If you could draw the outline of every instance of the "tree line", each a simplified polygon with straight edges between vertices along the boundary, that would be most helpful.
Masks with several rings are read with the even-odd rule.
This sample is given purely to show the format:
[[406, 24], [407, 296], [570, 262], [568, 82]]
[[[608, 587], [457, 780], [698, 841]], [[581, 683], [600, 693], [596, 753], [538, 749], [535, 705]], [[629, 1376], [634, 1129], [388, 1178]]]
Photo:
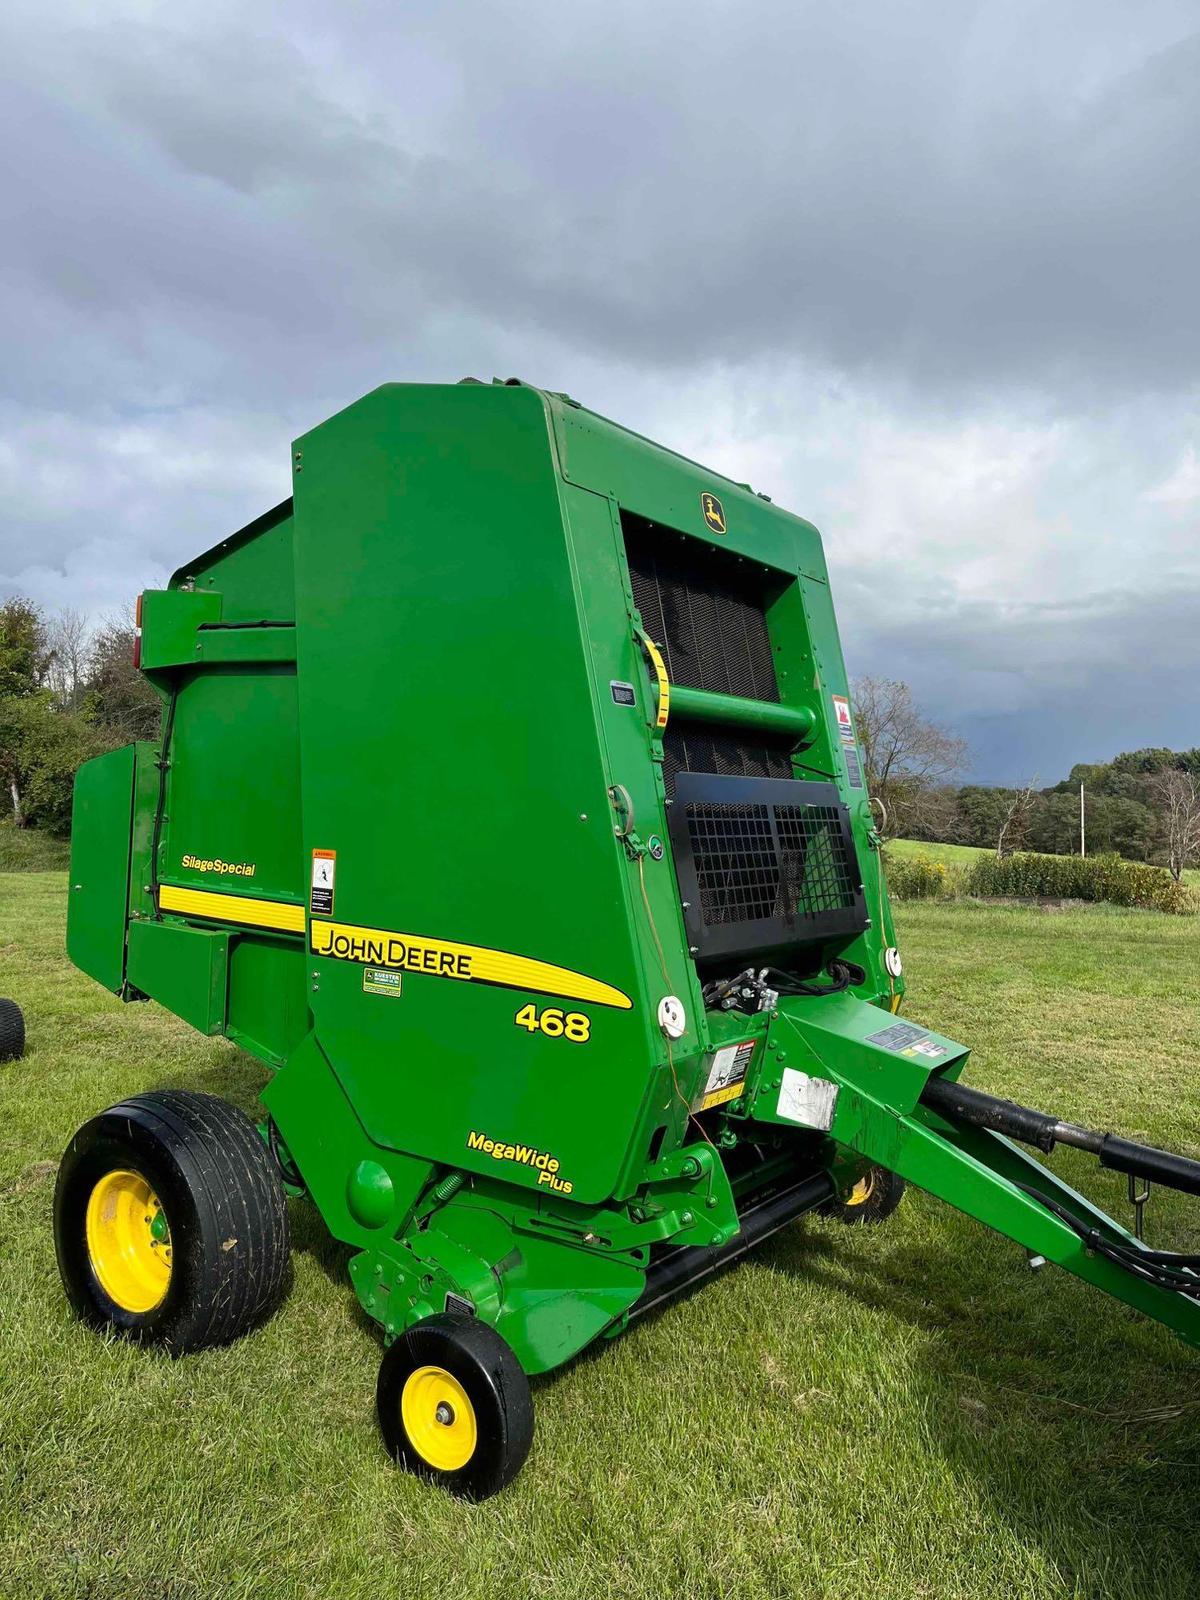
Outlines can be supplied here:
[[18, 826], [35, 826], [63, 836], [69, 831], [73, 779], [81, 762], [132, 740], [155, 737], [159, 726], [160, 700], [150, 684], [134, 666], [135, 625], [132, 614], [110, 616], [94, 626], [77, 610], [66, 609], [49, 618], [26, 598], [12, 597], [0, 605], [0, 776], [10, 820]]
[[[1057, 855], [1114, 853], [1128, 860], [1165, 865], [1177, 880], [1185, 868], [1200, 859], [1200, 749], [1148, 748], [1120, 754], [1108, 762], [1076, 764], [1062, 781], [1040, 788], [1036, 776], [1017, 788], [952, 782], [968, 761], [966, 743], [922, 715], [905, 683], [866, 677], [854, 683], [852, 696], [869, 792], [877, 803], [881, 830], [887, 836], [984, 847], [1001, 857], [1021, 850]], [[1083, 791], [1083, 835], [1081, 840], [1080, 787]]]
[[[994, 849], [999, 857], [1020, 850], [1067, 855], [1080, 852], [1079, 787], [1084, 784], [1087, 851], [1167, 865], [1176, 877], [1200, 855], [1200, 750], [1149, 749], [1121, 754], [1108, 763], [1077, 765], [1059, 784], [1005, 788], [952, 782], [967, 763], [967, 743], [924, 715], [904, 682], [863, 676], [853, 684], [852, 699], [867, 782], [883, 835], [973, 845]], [[0, 776], [10, 822], [68, 834], [74, 773], [85, 759], [133, 740], [157, 737], [161, 701], [134, 663], [136, 628], [132, 611], [91, 624], [81, 612], [67, 608], [49, 617], [27, 599], [15, 596], [0, 604]]]

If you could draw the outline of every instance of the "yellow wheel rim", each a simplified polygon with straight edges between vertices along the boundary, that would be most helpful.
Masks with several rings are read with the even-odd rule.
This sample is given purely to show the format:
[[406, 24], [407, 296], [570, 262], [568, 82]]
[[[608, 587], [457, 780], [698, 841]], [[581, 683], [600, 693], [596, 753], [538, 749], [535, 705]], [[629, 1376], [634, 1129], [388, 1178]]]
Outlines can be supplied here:
[[873, 1175], [868, 1174], [857, 1181], [846, 1198], [845, 1205], [852, 1207], [862, 1205], [869, 1199], [873, 1191], [874, 1185]]
[[102, 1177], [91, 1191], [86, 1212], [86, 1243], [91, 1267], [104, 1292], [121, 1310], [142, 1315], [156, 1308], [166, 1295], [171, 1275], [172, 1244], [166, 1218], [158, 1198], [145, 1178], [132, 1170], [115, 1170]]
[[403, 1426], [408, 1439], [424, 1461], [437, 1470], [451, 1472], [464, 1467], [472, 1457], [477, 1444], [477, 1424], [473, 1407], [463, 1387], [455, 1377], [444, 1368], [428, 1365], [416, 1369], [407, 1379], [402, 1390], [400, 1403]]

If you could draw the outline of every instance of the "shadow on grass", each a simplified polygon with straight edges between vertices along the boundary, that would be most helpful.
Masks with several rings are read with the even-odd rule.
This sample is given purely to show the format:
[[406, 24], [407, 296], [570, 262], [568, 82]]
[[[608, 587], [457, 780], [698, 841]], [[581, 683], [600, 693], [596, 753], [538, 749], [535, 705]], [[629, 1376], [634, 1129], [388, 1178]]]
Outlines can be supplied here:
[[877, 1256], [839, 1248], [839, 1229], [810, 1222], [767, 1241], [757, 1258], [765, 1265], [892, 1321], [899, 1318], [920, 1333], [903, 1403], [929, 1450], [980, 1487], [991, 1515], [1040, 1548], [1062, 1580], [1065, 1594], [1192, 1595], [1200, 1562], [1200, 1380], [1194, 1355], [1164, 1331], [1052, 1268], [1034, 1280], [1016, 1251], [971, 1248], [969, 1231], [957, 1234], [938, 1258], [914, 1242], [885, 1247]]
[[[917, 1337], [900, 1332], [913, 1362], [896, 1397], [896, 1407], [931, 1457], [940, 1456], [955, 1477], [976, 1487], [987, 1516], [1041, 1552], [1065, 1594], [1113, 1597], [1191, 1595], [1200, 1559], [1200, 1383], [1188, 1354], [1161, 1331], [1051, 1268], [1036, 1279], [1023, 1267], [1021, 1255], [958, 1220], [923, 1241], [807, 1220], [765, 1243], [749, 1258], [845, 1305], [848, 1325], [867, 1316], [905, 1324]], [[315, 1207], [303, 1199], [290, 1204], [294, 1250], [317, 1265], [345, 1308], [347, 1329], [379, 1339], [377, 1325], [361, 1309], [346, 1272], [351, 1250], [332, 1239]], [[255, 1117], [266, 1074], [260, 1063], [239, 1050], [207, 1050], [169, 1084], [224, 1096]], [[600, 1338], [576, 1358], [583, 1363], [604, 1359], [608, 1342]], [[536, 1380], [534, 1392], [552, 1390], [561, 1371]]]
[[198, 1052], [195, 1059], [189, 1058], [164, 1075], [162, 1082], [152, 1085], [155, 1090], [181, 1089], [211, 1094], [230, 1101], [257, 1121], [263, 1115], [259, 1097], [271, 1075], [258, 1060], [236, 1047], [220, 1046]]

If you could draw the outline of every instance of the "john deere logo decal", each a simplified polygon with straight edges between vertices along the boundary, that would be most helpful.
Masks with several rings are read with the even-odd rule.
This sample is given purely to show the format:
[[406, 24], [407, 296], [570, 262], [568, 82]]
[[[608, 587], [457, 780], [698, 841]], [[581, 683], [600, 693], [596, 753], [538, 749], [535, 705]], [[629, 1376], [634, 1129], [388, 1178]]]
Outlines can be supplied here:
[[703, 492], [700, 497], [703, 517], [708, 528], [717, 534], [725, 534], [727, 530], [725, 515], [721, 502], [716, 496], [708, 492]]

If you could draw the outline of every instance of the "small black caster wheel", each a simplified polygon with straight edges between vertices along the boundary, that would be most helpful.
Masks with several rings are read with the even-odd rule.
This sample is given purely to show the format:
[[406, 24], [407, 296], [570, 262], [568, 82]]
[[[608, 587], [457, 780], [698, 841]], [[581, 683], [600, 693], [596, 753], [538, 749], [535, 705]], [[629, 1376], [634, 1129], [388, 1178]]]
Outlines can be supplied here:
[[24, 1017], [20, 1007], [15, 1001], [7, 998], [0, 998], [0, 1063], [13, 1061], [23, 1057], [26, 1041]]
[[487, 1324], [461, 1313], [445, 1313], [420, 1321], [395, 1340], [383, 1357], [377, 1388], [377, 1415], [387, 1449], [404, 1468], [466, 1500], [481, 1501], [498, 1492], [516, 1476], [529, 1452], [533, 1436], [533, 1407], [528, 1379], [508, 1344]]
[[879, 1223], [886, 1219], [895, 1211], [904, 1195], [906, 1185], [902, 1178], [882, 1166], [872, 1165], [862, 1172], [850, 1188], [832, 1198], [821, 1208], [823, 1214], [849, 1224]]

